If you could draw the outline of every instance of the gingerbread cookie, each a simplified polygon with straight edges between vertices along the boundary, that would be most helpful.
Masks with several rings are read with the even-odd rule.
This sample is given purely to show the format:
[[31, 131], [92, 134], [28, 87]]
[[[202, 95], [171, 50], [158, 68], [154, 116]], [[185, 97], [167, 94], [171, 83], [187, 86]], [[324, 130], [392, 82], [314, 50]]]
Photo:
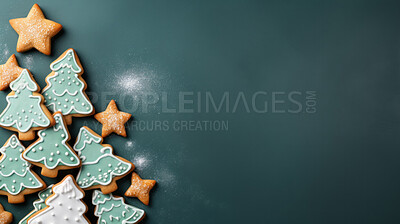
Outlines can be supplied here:
[[133, 171], [131, 181], [131, 185], [127, 191], [125, 192], [125, 196], [138, 198], [143, 204], [148, 205], [149, 203], [150, 198], [149, 193], [150, 195], [150, 190], [155, 186], [156, 182], [155, 180], [143, 180], [139, 175], [134, 172]]
[[95, 216], [100, 217], [97, 223], [106, 224], [115, 224], [119, 223], [126, 224], [133, 224], [138, 223], [146, 216], [144, 211], [133, 206], [129, 205], [125, 203], [123, 197], [115, 197], [111, 194], [103, 194], [101, 191], [95, 190], [93, 194], [92, 203], [96, 205], [95, 212]]
[[12, 135], [5, 144], [0, 150], [2, 154], [0, 158], [0, 194], [8, 196], [8, 202], [13, 204], [18, 203], [23, 203], [25, 199], [24, 195], [35, 193], [47, 187], [45, 183], [37, 174], [30, 170], [31, 165], [22, 157], [22, 153], [25, 149], [24, 147], [18, 139], [16, 135]]
[[33, 202], [34, 210], [33, 210], [24, 217], [18, 224], [27, 224], [28, 219], [32, 216], [37, 212], [42, 209], [46, 207], [45, 201], [51, 194], [52, 196], [52, 189], [53, 185], [49, 185], [45, 190], [39, 192], [38, 197], [40, 198]]
[[44, 100], [42, 95], [37, 92], [41, 90], [28, 70], [24, 69], [16, 80], [12, 81], [10, 85], [12, 92], [6, 96], [8, 105], [0, 115], [0, 126], [1, 126], [7, 129], [19, 132], [19, 139], [24, 140], [33, 140], [35, 137], [35, 130], [44, 129], [54, 124], [54, 119], [43, 103]]
[[24, 69], [20, 67], [19, 66], [14, 53], [7, 61], [5, 64], [1, 65], [0, 66], [0, 91], [2, 91], [8, 88], [9, 84], [17, 78], [22, 71]]
[[76, 168], [80, 167], [81, 163], [79, 158], [71, 147], [68, 143], [70, 139], [70, 135], [67, 128], [63, 118], [61, 112], [56, 112], [54, 115], [55, 123], [57, 123], [53, 126], [38, 132], [39, 139], [30, 145], [23, 153], [23, 157], [27, 160], [33, 164], [42, 168], [42, 175], [53, 178], [57, 177], [59, 170], [64, 170]]
[[113, 155], [113, 149], [111, 145], [106, 144], [102, 144], [103, 138], [87, 127], [83, 126], [80, 130], [74, 147], [81, 159], [82, 165], [77, 178], [78, 185], [85, 190], [100, 188], [103, 193], [106, 194], [113, 192], [118, 188], [116, 180], [120, 179], [129, 174], [134, 169], [134, 165], [124, 158]]
[[23, 18], [12, 19], [9, 21], [14, 30], [19, 34], [17, 45], [17, 52], [23, 52], [34, 48], [43, 53], [50, 56], [51, 50], [51, 38], [57, 34], [62, 28], [62, 25], [52, 21], [45, 18], [43, 12], [37, 4], [34, 4], [27, 17]]
[[126, 137], [126, 131], [124, 125], [130, 118], [131, 114], [119, 111], [114, 100], [111, 100], [111, 101], [104, 112], [99, 113], [94, 116], [103, 126], [102, 129], [102, 137], [106, 137], [107, 136], [113, 132], [124, 137]]
[[84, 213], [87, 211], [87, 207], [82, 200], [84, 197], [84, 191], [78, 187], [72, 175], [67, 175], [62, 181], [54, 185], [52, 189], [53, 194], [48, 197], [45, 202], [46, 207], [32, 215], [28, 220], [27, 224], [42, 224], [46, 223], [69, 224], [90, 224], [89, 220], [85, 217]]
[[92, 115], [94, 112], [94, 108], [92, 104], [85, 93], [87, 87], [86, 82], [82, 79], [83, 69], [76, 52], [72, 49], [68, 49], [55, 61], [50, 66], [52, 71], [46, 78], [46, 82], [47, 84], [42, 93], [46, 101], [45, 104], [52, 112], [60, 111], [63, 115], [68, 125], [72, 123], [72, 117], [80, 117]]
[[5, 209], [3, 207], [0, 203], [0, 224], [9, 224], [11, 223], [13, 219], [13, 215], [9, 212], [3, 210]]

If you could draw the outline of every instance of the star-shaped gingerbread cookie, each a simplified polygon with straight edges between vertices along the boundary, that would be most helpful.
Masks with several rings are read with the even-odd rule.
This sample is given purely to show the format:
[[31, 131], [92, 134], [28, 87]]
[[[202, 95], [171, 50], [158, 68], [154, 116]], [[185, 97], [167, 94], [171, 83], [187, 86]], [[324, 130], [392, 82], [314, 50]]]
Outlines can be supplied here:
[[148, 205], [149, 203], [150, 198], [149, 194], [151, 189], [155, 186], [156, 182], [155, 180], [143, 180], [139, 175], [134, 172], [132, 174], [131, 185], [127, 191], [125, 192], [125, 196], [132, 197], [137, 197], [143, 204]]
[[103, 126], [102, 129], [102, 137], [106, 137], [107, 136], [113, 132], [124, 137], [126, 137], [126, 131], [124, 125], [130, 118], [131, 114], [119, 111], [114, 100], [111, 100], [111, 101], [104, 112], [99, 113], [94, 116]]
[[0, 203], [0, 223], [3, 224], [7, 224], [11, 223], [13, 219], [13, 215], [9, 212], [5, 211], [2, 205]]
[[17, 60], [14, 54], [7, 60], [6, 64], [0, 65], [0, 91], [7, 89], [7, 88], [11, 82], [18, 78], [19, 74], [22, 72], [23, 68], [19, 67]]
[[43, 53], [50, 56], [51, 50], [51, 38], [57, 34], [62, 28], [62, 25], [52, 21], [45, 18], [43, 13], [39, 6], [35, 4], [30, 11], [26, 18], [22, 18], [12, 19], [9, 21], [14, 30], [19, 34], [17, 45], [17, 52], [23, 52], [34, 48]]

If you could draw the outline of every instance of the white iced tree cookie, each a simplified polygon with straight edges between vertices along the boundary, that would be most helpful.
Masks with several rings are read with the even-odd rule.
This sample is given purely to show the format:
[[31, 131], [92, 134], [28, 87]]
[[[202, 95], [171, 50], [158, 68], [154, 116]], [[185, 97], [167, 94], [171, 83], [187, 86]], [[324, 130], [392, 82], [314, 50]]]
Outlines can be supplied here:
[[39, 192], [38, 195], [39, 199], [35, 200], [33, 203], [34, 209], [29, 213], [21, 220], [17, 223], [20, 224], [27, 224], [28, 219], [32, 216], [37, 212], [42, 209], [46, 207], [45, 201], [51, 194], [52, 196], [52, 189], [53, 185], [51, 185], [46, 188], [46, 189]]
[[92, 203], [96, 205], [95, 212], [95, 216], [99, 217], [97, 224], [134, 224], [139, 222], [143, 219], [145, 215], [144, 211], [140, 209], [125, 203], [123, 197], [115, 197], [111, 194], [103, 194], [101, 191], [95, 190], [93, 194]]
[[59, 111], [63, 114], [68, 125], [72, 123], [72, 117], [79, 117], [92, 115], [95, 111], [93, 106], [85, 93], [87, 87], [86, 83], [81, 76], [83, 73], [83, 69], [79, 59], [76, 53], [73, 49], [69, 49], [50, 65], [52, 71], [46, 78], [46, 82], [47, 84], [42, 93], [46, 101], [45, 105], [53, 112]]
[[120, 179], [129, 174], [134, 169], [134, 165], [124, 158], [114, 155], [112, 146], [107, 144], [102, 144], [103, 138], [87, 127], [85, 126], [81, 128], [74, 146], [74, 150], [78, 152], [82, 162], [82, 165], [77, 178], [77, 182], [80, 187], [85, 190], [100, 188], [103, 193], [106, 194], [110, 193], [118, 189], [116, 182], [116, 180]]
[[44, 101], [43, 96], [39, 94], [40, 88], [28, 70], [24, 69], [16, 80], [10, 83], [10, 87], [12, 91], [6, 98], [8, 105], [0, 115], [0, 126], [1, 126], [7, 129], [19, 132], [19, 139], [24, 140], [33, 140], [35, 136], [34, 130], [44, 129], [54, 124], [54, 120], [51, 114], [43, 103]]
[[57, 177], [59, 170], [65, 170], [80, 167], [81, 163], [79, 158], [75, 152], [72, 148], [68, 143], [70, 136], [62, 115], [59, 111], [54, 114], [54, 117], [56, 124], [53, 126], [38, 132], [39, 139], [32, 143], [23, 153], [23, 157], [27, 160], [35, 165], [42, 167], [42, 175], [53, 178]]
[[87, 224], [91, 223], [87, 219], [84, 214], [87, 210], [86, 206], [81, 199], [84, 197], [84, 191], [77, 186], [74, 179], [72, 175], [68, 175], [59, 183], [53, 186], [53, 194], [47, 198], [45, 202], [46, 208], [39, 211], [29, 218], [27, 224], [32, 224]]

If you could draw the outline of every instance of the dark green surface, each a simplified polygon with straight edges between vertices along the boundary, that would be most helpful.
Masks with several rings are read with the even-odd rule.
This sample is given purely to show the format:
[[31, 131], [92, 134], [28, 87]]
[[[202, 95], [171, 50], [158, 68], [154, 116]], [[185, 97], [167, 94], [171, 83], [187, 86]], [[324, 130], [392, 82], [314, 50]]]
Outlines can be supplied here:
[[[183, 0], [101, 1], [74, 1], [37, 1], [48, 18], [64, 25], [63, 32], [54, 39], [52, 56], [46, 56], [35, 51], [16, 54], [21, 66], [30, 69], [41, 87], [45, 86], [44, 78], [50, 72], [49, 64], [69, 47], [76, 49], [85, 69], [84, 78], [90, 86], [88, 90], [97, 96], [92, 98], [97, 111], [103, 111], [111, 97], [115, 98], [121, 110], [133, 113], [136, 122], [188, 120], [229, 120], [228, 131], [150, 131], [130, 130], [127, 139], [114, 135], [104, 140], [113, 145], [117, 154], [134, 162], [141, 177], [157, 179], [158, 184], [151, 196], [151, 204], [148, 208], [135, 199], [126, 199], [129, 204], [145, 209], [148, 215], [144, 223], [294, 223], [309, 224], [400, 223], [400, 183], [399, 178], [400, 162], [400, 3], [396, 1], [320, 1], [187, 1]], [[252, 94], [258, 91], [267, 91], [269, 96], [260, 96], [258, 106], [267, 98], [270, 107], [268, 113], [247, 112], [242, 105], [236, 111], [208, 112], [204, 109], [191, 113], [164, 113], [160, 102], [145, 109], [142, 104], [148, 93], [168, 93], [168, 108], [178, 108], [178, 92], [202, 92], [203, 98], [207, 91], [219, 100], [226, 90], [233, 98], [229, 108], [233, 108], [238, 93], [243, 92], [250, 102]], [[34, 1], [2, 1], [0, 7], [0, 63], [4, 62], [15, 51], [17, 36], [8, 23], [9, 18], [25, 17]], [[298, 91], [303, 94], [297, 98], [304, 105], [305, 91], [317, 91], [317, 113], [307, 114], [304, 109], [299, 113], [273, 113], [271, 107], [272, 92], [286, 92], [281, 97], [285, 98], [289, 92]], [[30, 196], [26, 204], [10, 206], [2, 196], [0, 202], [19, 219], [31, 209], [35, 196]], [[100, 133], [101, 127], [91, 119], [75, 119], [70, 129], [74, 138], [83, 123]], [[122, 195], [129, 185], [129, 177], [119, 181], [120, 188], [116, 195]], [[12, 132], [0, 129], [0, 144], [4, 143]], [[5, 93], [1, 93], [0, 107], [5, 108]], [[130, 77], [137, 81], [125, 83], [121, 77]], [[285, 103], [278, 107], [289, 108], [296, 105]], [[88, 216], [94, 222], [92, 205]], [[131, 90], [122, 90], [124, 85]]]

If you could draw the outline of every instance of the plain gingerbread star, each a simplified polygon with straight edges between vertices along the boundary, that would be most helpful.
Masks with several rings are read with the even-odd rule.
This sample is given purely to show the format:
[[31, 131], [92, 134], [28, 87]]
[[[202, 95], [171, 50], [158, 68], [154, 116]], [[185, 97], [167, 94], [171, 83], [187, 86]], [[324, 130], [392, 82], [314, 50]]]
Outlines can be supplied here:
[[11, 223], [13, 219], [13, 215], [9, 212], [5, 211], [2, 205], [0, 203], [0, 223], [3, 224], [7, 224]]
[[106, 137], [107, 136], [113, 132], [124, 137], [126, 137], [126, 131], [124, 125], [130, 118], [131, 114], [119, 111], [114, 100], [111, 100], [111, 101], [104, 112], [99, 113], [94, 116], [103, 126], [102, 129], [102, 137]]
[[12, 19], [9, 21], [14, 30], [19, 34], [17, 45], [17, 52], [23, 52], [34, 48], [43, 53], [50, 56], [51, 50], [51, 38], [57, 34], [62, 28], [62, 25], [52, 21], [45, 18], [43, 13], [38, 4], [34, 4], [27, 17], [23, 18]]
[[5, 64], [1, 65], [0, 66], [0, 91], [2, 91], [6, 89], [12, 81], [13, 81], [17, 78], [22, 71], [24, 69], [20, 67], [19, 66], [14, 53], [7, 61]]
[[131, 185], [125, 193], [125, 196], [132, 197], [137, 197], [143, 204], [148, 205], [149, 203], [150, 198], [149, 194], [152, 188], [155, 186], [156, 182], [155, 180], [143, 180], [139, 175], [134, 172], [132, 174]]

